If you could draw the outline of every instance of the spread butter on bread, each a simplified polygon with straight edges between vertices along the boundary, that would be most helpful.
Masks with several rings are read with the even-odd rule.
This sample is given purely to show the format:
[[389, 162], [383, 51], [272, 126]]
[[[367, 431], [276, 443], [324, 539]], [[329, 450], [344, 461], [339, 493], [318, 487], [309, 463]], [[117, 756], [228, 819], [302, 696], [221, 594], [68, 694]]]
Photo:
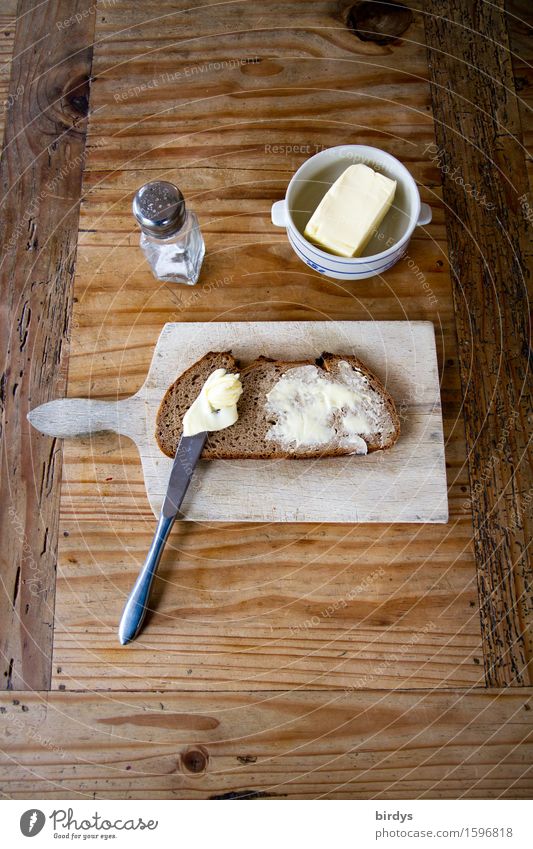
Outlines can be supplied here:
[[316, 360], [289, 362], [262, 357], [241, 368], [230, 352], [209, 352], [186, 371], [169, 387], [161, 403], [156, 420], [156, 439], [161, 450], [169, 457], [174, 457], [182, 432], [184, 415], [198, 396], [206, 380], [217, 369], [240, 373], [243, 391], [238, 403], [238, 421], [229, 428], [209, 433], [201, 459], [265, 459], [329, 457], [368, 453], [392, 447], [400, 435], [400, 424], [393, 400], [375, 375], [355, 356], [324, 353]]

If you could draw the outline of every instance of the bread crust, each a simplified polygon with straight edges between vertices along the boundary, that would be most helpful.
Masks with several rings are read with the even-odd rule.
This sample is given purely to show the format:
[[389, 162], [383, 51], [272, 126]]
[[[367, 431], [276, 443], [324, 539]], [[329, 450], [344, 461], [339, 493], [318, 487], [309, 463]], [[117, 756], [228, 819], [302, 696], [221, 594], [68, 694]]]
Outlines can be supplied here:
[[[314, 365], [334, 376], [340, 362], [346, 362], [366, 377], [370, 388], [382, 398], [394, 431], [383, 445], [378, 440], [379, 434], [362, 437], [367, 445], [368, 453], [389, 448], [396, 442], [400, 434], [400, 421], [392, 398], [379, 379], [363, 362], [353, 355], [336, 355], [325, 352], [315, 360], [281, 361], [262, 356], [240, 369], [239, 364], [230, 352], [209, 352], [179, 376], [167, 390], [160, 405], [156, 420], [156, 440], [161, 451], [169, 457], [174, 457], [181, 434], [183, 416], [209, 375], [217, 368], [225, 368], [229, 371], [240, 371], [245, 391], [238, 405], [240, 420], [229, 431], [240, 433], [249, 425], [243, 436], [247, 440], [253, 426], [255, 439], [244, 449], [239, 449], [229, 441], [227, 431], [210, 432], [201, 459], [313, 459], [346, 456], [354, 452], [348, 447], [332, 444], [317, 448], [290, 450], [272, 442], [266, 442], [264, 436], [270, 427], [267, 419], [262, 423], [253, 419], [254, 405], [250, 405], [245, 397], [246, 391], [250, 394], [254, 379], [261, 381], [262, 375], [267, 375], [267, 382], [273, 385], [285, 371], [302, 366]], [[260, 430], [264, 431], [262, 439]]]
[[342, 361], [350, 363], [354, 368], [358, 370], [367, 378], [371, 388], [379, 394], [385, 403], [386, 409], [393, 423], [394, 431], [391, 437], [384, 446], [377, 446], [367, 443], [369, 453], [378, 450], [385, 450], [393, 446], [397, 441], [401, 432], [401, 425], [394, 401], [379, 378], [359, 359], [352, 355], [345, 356], [323, 353], [320, 359], [324, 362], [324, 366], [328, 372], [332, 373], [332, 367]]

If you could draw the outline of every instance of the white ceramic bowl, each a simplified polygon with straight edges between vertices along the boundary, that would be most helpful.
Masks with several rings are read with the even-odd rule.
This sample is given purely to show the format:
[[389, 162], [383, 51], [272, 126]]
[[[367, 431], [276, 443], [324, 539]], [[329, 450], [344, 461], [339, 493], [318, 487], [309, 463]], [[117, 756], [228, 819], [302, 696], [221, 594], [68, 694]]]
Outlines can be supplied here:
[[[416, 226], [429, 223], [432, 216], [430, 206], [421, 202], [419, 192], [414, 179], [402, 163], [387, 152], [366, 145], [343, 145], [324, 150], [305, 161], [290, 180], [285, 199], [273, 204], [271, 214], [273, 225], [285, 227], [290, 242], [297, 256], [310, 267], [331, 278], [343, 280], [355, 280], [367, 278], [383, 272], [394, 265], [406, 252], [411, 236]], [[393, 205], [382, 223], [379, 232], [372, 237], [362, 256], [355, 258], [338, 257], [321, 249], [304, 238], [303, 233], [307, 223], [322, 198], [330, 187], [349, 165], [362, 162], [397, 182], [397, 187]]]

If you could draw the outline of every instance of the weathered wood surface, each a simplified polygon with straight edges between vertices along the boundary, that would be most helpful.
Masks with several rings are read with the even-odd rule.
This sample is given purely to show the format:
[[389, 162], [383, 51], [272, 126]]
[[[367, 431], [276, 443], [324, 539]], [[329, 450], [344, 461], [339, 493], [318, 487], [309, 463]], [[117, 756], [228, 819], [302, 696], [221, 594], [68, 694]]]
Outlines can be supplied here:
[[[465, 4], [459, 0], [429, 2], [425, 26], [432, 83], [437, 147], [443, 174], [443, 194], [450, 211], [447, 221], [465, 415], [486, 680], [491, 685], [529, 684], [533, 679], [533, 574], [529, 548], [532, 531], [533, 476], [530, 447], [533, 418], [531, 368], [529, 359], [531, 338], [528, 310], [531, 292], [527, 245], [527, 218], [523, 199], [528, 187], [519, 113], [502, 2]], [[491, 37], [459, 37], [472, 30]]]
[[384, 692], [362, 691], [349, 693], [277, 692], [205, 695], [188, 693], [162, 694], [94, 694], [24, 693], [2, 694], [0, 701], [1, 748], [10, 752], [0, 763], [0, 793], [9, 798], [40, 799], [321, 798], [405, 799], [424, 798], [531, 798], [533, 791], [531, 761], [533, 754], [533, 691], [527, 688], [511, 691]]
[[[512, 214], [516, 214], [524, 153], [491, 123], [500, 103], [513, 132], [517, 116], [501, 12], [487, 4], [447, 4], [460, 14], [457, 25], [414, 12], [412, 22], [396, 41], [362, 40], [345, 26], [351, 3], [217, 4], [208, 10], [157, 0], [134, 5], [123, 0], [98, 10], [88, 158], [79, 239], [69, 394], [114, 399], [136, 392], [143, 380], [158, 333], [165, 321], [347, 319], [434, 320], [438, 331], [451, 518], [447, 527], [358, 526], [206, 526], [183, 522], [183, 536], [165, 556], [154, 599], [159, 615], [147, 621], [149, 636], [125, 651], [116, 645], [116, 626], [123, 601], [152, 536], [153, 524], [135, 450], [130, 441], [101, 437], [65, 449], [53, 688], [239, 690], [232, 693], [117, 694], [5, 693], [0, 710], [10, 794], [18, 798], [211, 796], [241, 791], [379, 798], [531, 796], [530, 690], [454, 693], [444, 688], [480, 686], [484, 677], [453, 302], [444, 223], [452, 220], [458, 195], [449, 179], [442, 201], [442, 156], [436, 152], [424, 30], [426, 20], [433, 80], [445, 76], [445, 88], [432, 88], [443, 155], [469, 158], [475, 148], [448, 129], [464, 114], [488, 152], [496, 151]], [[434, 209], [434, 222], [412, 240], [408, 258], [385, 276], [352, 287], [325, 280], [298, 264], [281, 233], [272, 231], [268, 212], [299, 164], [318, 148], [348, 141], [376, 144], [405, 161]], [[46, 484], [45, 521], [37, 527], [39, 506], [25, 478], [12, 472], [24, 532], [3, 527], [2, 650], [12, 661], [3, 679], [10, 686], [49, 686], [50, 606], [32, 601], [22, 628], [11, 603], [25, 534], [51, 598], [59, 465], [47, 461], [48, 443], [21, 431], [31, 375], [23, 369], [24, 404], [10, 401], [20, 368], [17, 342], [6, 400], [10, 438], [9, 471], [34, 456]], [[199, 285], [191, 292], [154, 282], [139, 252], [129, 205], [139, 183], [156, 175], [176, 180], [198, 212], [209, 251]], [[48, 379], [65, 323], [65, 290], [48, 271], [72, 254], [73, 240], [62, 232], [63, 254], [43, 255], [37, 286], [48, 297], [37, 322], [2, 298], [6, 327], [21, 318], [20, 331]], [[71, 130], [50, 151], [52, 173], [29, 171], [30, 197], [69, 162], [56, 202], [41, 201], [39, 252], [65, 210], [78, 169], [82, 122]], [[509, 622], [493, 676], [494, 646], [486, 648], [487, 682], [522, 683], [524, 651], [511, 641], [522, 634], [512, 604], [514, 598], [508, 583]], [[91, 4], [48, 2], [30, 14], [33, 30], [52, 34], [46, 46], [58, 58], [54, 23]], [[55, 94], [45, 79], [25, 111], [45, 123], [45, 142], [57, 140], [58, 110], [39, 111]], [[63, 38], [87, 75], [92, 18], [88, 15]], [[32, 391], [32, 405], [63, 393], [65, 344], [49, 390]], [[502, 314], [520, 325], [516, 287], [508, 293], [498, 267]], [[505, 246], [503, 235], [475, 220], [477, 245]], [[29, 200], [23, 194], [10, 206], [4, 227], [11, 233]], [[27, 274], [25, 237], [10, 265], [14, 281]], [[520, 352], [511, 326], [512, 373], [504, 357], [506, 381], [520, 376]], [[3, 190], [16, 182], [21, 161], [3, 157]], [[493, 77], [490, 85], [460, 60], [471, 57]], [[378, 688], [442, 687], [438, 692], [378, 692]], [[463, 235], [451, 226], [454, 267]], [[476, 369], [476, 390], [483, 400], [486, 375]], [[120, 516], [109, 510], [110, 495], [126, 505]], [[59, 92], [73, 80], [59, 65]], [[496, 447], [508, 427], [503, 405]], [[459, 102], [444, 90], [450, 82], [464, 95]], [[16, 35], [24, 46], [30, 36], [20, 25]], [[16, 67], [17, 76], [31, 73], [24, 62]], [[13, 136], [28, 123], [19, 114]], [[483, 571], [486, 553], [478, 545], [477, 556]], [[472, 102], [489, 110], [472, 116]], [[501, 537], [516, 536], [515, 521]], [[498, 64], [491, 52], [503, 44]], [[477, 275], [470, 295], [478, 297]], [[473, 30], [464, 25], [476, 13]], [[48, 347], [41, 340], [53, 328]]]
[[[307, 522], [445, 523], [448, 519], [447, 490], [438, 368], [433, 324], [426, 322], [252, 322], [166, 323], [156, 344], [147, 377], [138, 392], [128, 398], [113, 402], [66, 398], [41, 405], [30, 412], [30, 421], [40, 432], [57, 437], [81, 437], [107, 430], [134, 440], [141, 460], [147, 497], [155, 516], [159, 518], [174, 460], [165, 456], [154, 441], [158, 408], [169, 386], [209, 351], [231, 350], [241, 367], [261, 355], [284, 361], [312, 361], [324, 351], [359, 357], [378, 376], [397, 403], [403, 418], [400, 441], [390, 450], [363, 456], [304, 461], [200, 461], [180, 511], [188, 520], [206, 522], [218, 521]], [[124, 500], [114, 501], [117, 514], [124, 506]]]
[[[90, 8], [90, 2], [19, 2], [10, 91], [14, 96], [7, 123], [0, 172], [2, 192], [0, 235], [2, 254], [0, 269], [1, 445], [0, 519], [1, 559], [0, 616], [1, 687], [10, 689], [43, 688], [50, 686], [61, 449], [57, 441], [31, 433], [25, 417], [31, 405], [63, 395], [66, 387], [65, 347], [68, 342], [79, 201], [92, 40], [83, 27], [72, 26], [66, 40], [55, 25], [78, 9]], [[90, 31], [92, 11], [85, 20]], [[15, 96], [21, 85], [23, 94]]]
[[[315, 687], [370, 686], [458, 686], [482, 683], [480, 644], [459, 384], [439, 170], [426, 151], [434, 141], [422, 16], [418, 15], [403, 40], [390, 46], [364, 42], [346, 28], [342, 8], [330, 3], [274, 4], [266, 16], [261, 4], [224, 5], [207, 11], [157, 2], [128, 8], [129, 29], [124, 31], [125, 4], [118, 2], [98, 16], [86, 168], [79, 243], [68, 395], [115, 399], [137, 391], [144, 379], [157, 337], [165, 321], [380, 319], [432, 320], [436, 327], [443, 403], [451, 517], [449, 526], [357, 528], [184, 524], [165, 557], [153, 601], [159, 612], [148, 621], [145, 637], [122, 653], [115, 639], [122, 603], [150, 543], [153, 527], [136, 450], [127, 439], [99, 438], [66, 445], [60, 552], [53, 686], [117, 688], [268, 688], [280, 684]], [[325, 279], [298, 262], [284, 236], [270, 224], [270, 205], [283, 196], [293, 170], [317, 148], [350, 141], [380, 145], [402, 158], [422, 185], [423, 198], [435, 209], [432, 224], [414, 234], [407, 257], [383, 277], [351, 285]], [[131, 195], [144, 180], [160, 175], [177, 182], [198, 212], [208, 252], [198, 287], [191, 290], [155, 282], [138, 247], [138, 232], [131, 215]], [[400, 642], [397, 662], [387, 663], [386, 654]]]
[[3, 0], [0, 10], [0, 148], [3, 140], [5, 122], [8, 117], [13, 104], [23, 93], [19, 83], [10, 96], [9, 85], [15, 33], [17, 0]]
[[[514, 86], [517, 97], [522, 129], [522, 141], [526, 155], [526, 164], [529, 176], [529, 193], [531, 189], [531, 182], [533, 174], [533, 157], [531, 153], [533, 147], [533, 8], [529, 0], [510, 0], [505, 5], [510, 48], [514, 79]], [[529, 212], [529, 222], [533, 224], [532, 199], [530, 193], [528, 199], [530, 210], [523, 209]]]

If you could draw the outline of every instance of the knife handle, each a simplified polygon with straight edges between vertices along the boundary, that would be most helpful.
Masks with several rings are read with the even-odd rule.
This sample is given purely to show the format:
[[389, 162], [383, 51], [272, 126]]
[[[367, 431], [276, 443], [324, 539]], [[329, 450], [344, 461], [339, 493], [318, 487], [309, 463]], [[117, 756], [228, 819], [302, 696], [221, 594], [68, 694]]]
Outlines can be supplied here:
[[165, 544], [175, 520], [176, 516], [166, 517], [161, 514], [148, 555], [124, 608], [119, 627], [119, 639], [122, 646], [136, 638], [141, 628], [147, 609], [151, 587]]

